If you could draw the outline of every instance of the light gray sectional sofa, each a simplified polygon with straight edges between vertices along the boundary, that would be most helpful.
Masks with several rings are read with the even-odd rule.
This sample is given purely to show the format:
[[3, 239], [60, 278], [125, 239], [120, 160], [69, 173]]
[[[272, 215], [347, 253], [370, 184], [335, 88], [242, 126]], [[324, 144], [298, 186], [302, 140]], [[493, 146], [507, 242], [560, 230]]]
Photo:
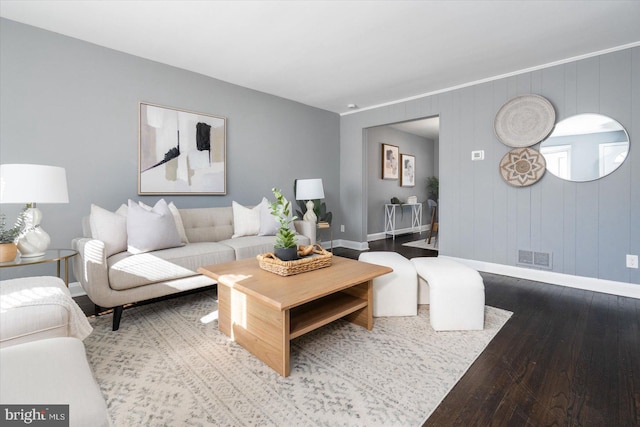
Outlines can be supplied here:
[[[271, 222], [276, 220], [268, 215], [266, 198], [255, 208], [245, 208], [234, 202], [233, 206], [191, 209], [178, 209], [170, 205], [180, 239], [179, 244], [164, 249], [139, 251], [132, 247], [132, 238], [141, 231], [148, 234], [170, 235], [173, 231], [158, 233], [151, 228], [147, 229], [149, 221], [135, 224], [132, 218], [132, 210], [139, 211], [138, 205], [129, 200], [128, 209], [124, 204], [117, 212], [110, 212], [93, 205], [90, 217], [83, 219], [83, 237], [74, 239], [71, 246], [80, 254], [73, 258], [74, 274], [93, 303], [100, 307], [114, 308], [113, 331], [118, 329], [124, 305], [212, 285], [216, 282], [195, 272], [199, 267], [246, 258], [255, 257], [259, 254], [273, 251], [275, 238]], [[315, 244], [315, 224], [305, 221], [294, 221], [299, 245]], [[162, 200], [152, 209], [157, 208]]]

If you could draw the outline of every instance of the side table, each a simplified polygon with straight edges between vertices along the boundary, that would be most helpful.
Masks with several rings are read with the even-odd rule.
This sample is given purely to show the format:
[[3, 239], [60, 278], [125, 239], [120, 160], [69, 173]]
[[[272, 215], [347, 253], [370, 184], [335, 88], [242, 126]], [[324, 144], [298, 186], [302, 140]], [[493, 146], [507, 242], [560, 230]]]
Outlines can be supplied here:
[[331, 225], [327, 222], [318, 222], [317, 225], [317, 231], [329, 229], [330, 245], [330, 252], [333, 252], [333, 243]]
[[64, 281], [66, 286], [69, 287], [69, 271], [68, 260], [77, 254], [77, 251], [69, 249], [48, 249], [43, 256], [23, 258], [19, 256], [14, 260], [0, 263], [0, 268], [16, 267], [46, 263], [55, 262], [57, 263], [57, 277], [61, 277], [61, 261], [64, 261], [65, 273]]

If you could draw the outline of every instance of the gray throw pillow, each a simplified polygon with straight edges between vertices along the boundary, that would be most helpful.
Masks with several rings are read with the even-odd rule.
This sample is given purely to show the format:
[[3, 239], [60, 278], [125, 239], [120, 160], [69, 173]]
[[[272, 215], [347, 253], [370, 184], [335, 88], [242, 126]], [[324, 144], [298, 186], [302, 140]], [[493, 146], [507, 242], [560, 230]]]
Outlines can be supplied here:
[[135, 254], [184, 245], [178, 232], [174, 218], [166, 202], [162, 199], [149, 211], [131, 200], [128, 201], [127, 227], [127, 238], [128, 252]]

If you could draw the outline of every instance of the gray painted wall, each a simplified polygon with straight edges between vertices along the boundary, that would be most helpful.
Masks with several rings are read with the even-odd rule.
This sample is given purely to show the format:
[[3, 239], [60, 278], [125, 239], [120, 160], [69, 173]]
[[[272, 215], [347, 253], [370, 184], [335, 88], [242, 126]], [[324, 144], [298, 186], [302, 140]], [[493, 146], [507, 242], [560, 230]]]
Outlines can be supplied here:
[[[367, 220], [368, 234], [384, 233], [384, 204], [390, 203], [390, 199], [394, 196], [405, 202], [409, 196], [414, 195], [418, 196], [418, 201], [423, 203], [423, 225], [427, 223], [430, 217], [426, 203], [427, 195], [426, 181], [427, 177], [434, 176], [437, 159], [434, 154], [434, 141], [422, 137], [397, 130], [387, 126], [382, 126], [368, 129], [366, 133], [367, 166], [368, 184], [367, 193], [368, 213]], [[400, 180], [382, 180], [381, 175], [381, 147], [382, 143], [398, 146], [400, 154], [414, 155], [416, 159], [416, 185], [412, 187], [400, 187]], [[398, 207], [396, 211], [396, 229], [411, 228], [411, 208], [405, 207], [402, 213]]]
[[[640, 254], [640, 118], [640, 48], [635, 47], [426, 97], [343, 116], [340, 124], [341, 204], [347, 232], [338, 234], [340, 238], [365, 243], [367, 232], [367, 211], [366, 152], [363, 134], [366, 128], [440, 114], [439, 165], [440, 191], [440, 252], [444, 255], [505, 265], [516, 266], [517, 249], [553, 252], [553, 271], [566, 274], [640, 284], [640, 270], [625, 268], [625, 254]], [[578, 113], [593, 112], [608, 115], [622, 124], [629, 134], [631, 142], [629, 156], [623, 165], [611, 175], [593, 182], [578, 183], [566, 182], [548, 173], [534, 186], [523, 188], [509, 187], [498, 174], [498, 162], [510, 149], [496, 139], [493, 129], [494, 117], [499, 108], [510, 99], [520, 94], [539, 94], [549, 99], [556, 109], [558, 121]], [[471, 162], [471, 150], [485, 150], [485, 161]]]
[[[275, 186], [283, 189], [287, 197], [292, 199], [294, 178], [323, 178], [327, 206], [339, 222], [339, 115], [172, 67], [115, 51], [1, 18], [0, 23], [0, 155], [2, 163], [38, 163], [66, 167], [71, 203], [62, 205], [40, 205], [44, 215], [43, 227], [52, 237], [52, 247], [69, 247], [72, 238], [81, 235], [81, 217], [88, 214], [92, 202], [113, 211], [129, 198], [153, 204], [159, 197], [137, 196], [138, 105], [140, 101], [227, 117], [227, 196], [166, 196], [180, 207], [230, 206], [233, 200], [243, 204], [257, 204]], [[39, 270], [35, 267], [0, 269], [0, 278], [55, 273], [55, 267], [50, 263]], [[3, 204], [2, 209], [12, 222], [21, 206]]]

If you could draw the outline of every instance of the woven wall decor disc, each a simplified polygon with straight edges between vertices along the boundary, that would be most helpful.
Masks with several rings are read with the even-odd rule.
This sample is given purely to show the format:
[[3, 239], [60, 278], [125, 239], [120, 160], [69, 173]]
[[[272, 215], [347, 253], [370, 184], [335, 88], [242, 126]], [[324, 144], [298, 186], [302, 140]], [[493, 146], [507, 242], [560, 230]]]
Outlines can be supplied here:
[[535, 144], [543, 140], [550, 134], [554, 127], [556, 114], [553, 105], [545, 98], [538, 95], [521, 95], [510, 100], [502, 106], [495, 117], [494, 126], [496, 135], [501, 142], [510, 147], [527, 147]]
[[543, 176], [546, 169], [546, 162], [543, 155], [538, 151], [528, 148], [519, 148], [509, 151], [502, 159], [499, 166], [500, 174], [505, 181], [512, 186], [521, 187], [529, 186], [537, 182]]

